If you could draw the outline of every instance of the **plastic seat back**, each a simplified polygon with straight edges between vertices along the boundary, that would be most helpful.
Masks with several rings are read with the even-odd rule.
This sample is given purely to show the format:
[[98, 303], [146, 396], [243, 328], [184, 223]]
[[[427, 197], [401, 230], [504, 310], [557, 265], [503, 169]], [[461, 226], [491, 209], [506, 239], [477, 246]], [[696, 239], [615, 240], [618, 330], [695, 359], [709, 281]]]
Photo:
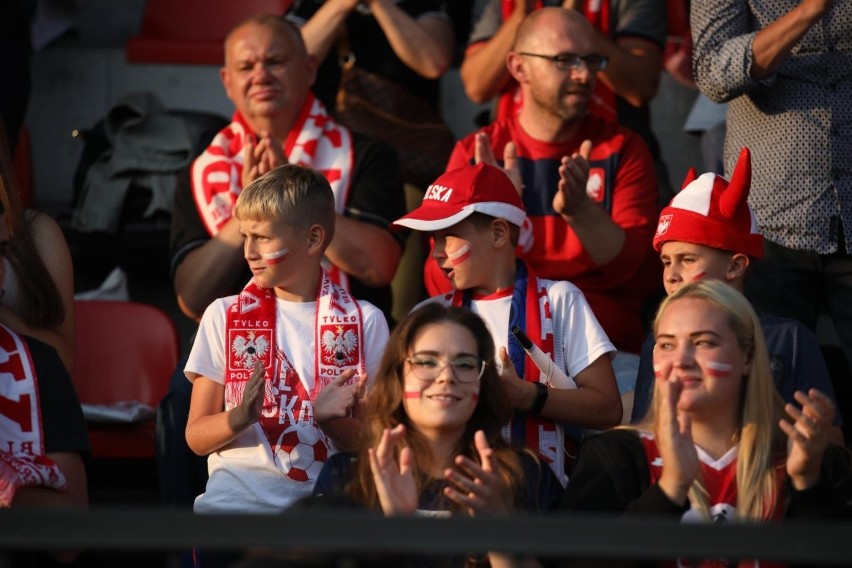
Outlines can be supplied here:
[[207, 65], [222, 65], [224, 60], [224, 40], [227, 34], [237, 23], [252, 15], [266, 13], [283, 15], [292, 4], [292, 0], [147, 0], [139, 34], [130, 38], [126, 45], [126, 58], [128, 62], [141, 63]]
[[[76, 358], [72, 378], [82, 404], [110, 405], [121, 402], [138, 401], [155, 409], [167, 392], [169, 381], [179, 359], [179, 336], [175, 325], [170, 316], [156, 306], [133, 302], [109, 301], [75, 301]], [[89, 431], [93, 457], [152, 457], [154, 452], [153, 419], [143, 422], [127, 424], [109, 424], [89, 423]]]

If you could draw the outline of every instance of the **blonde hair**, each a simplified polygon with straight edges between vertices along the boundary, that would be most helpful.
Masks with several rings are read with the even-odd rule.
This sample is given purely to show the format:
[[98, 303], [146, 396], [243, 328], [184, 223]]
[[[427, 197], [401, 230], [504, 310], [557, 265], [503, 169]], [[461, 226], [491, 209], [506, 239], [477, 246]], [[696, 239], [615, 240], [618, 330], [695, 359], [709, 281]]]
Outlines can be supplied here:
[[326, 245], [334, 236], [335, 222], [334, 195], [326, 178], [316, 170], [303, 166], [288, 164], [274, 169], [257, 179], [242, 191], [235, 204], [233, 213], [236, 218], [279, 222], [291, 227], [297, 232], [302, 232], [314, 224], [322, 226], [326, 234]]
[[[774, 385], [765, 341], [759, 319], [748, 300], [734, 288], [718, 280], [707, 279], [681, 287], [661, 303], [654, 322], [655, 335], [663, 313], [675, 303], [685, 298], [703, 299], [725, 314], [727, 323], [736, 336], [739, 346], [749, 359], [750, 367], [748, 374], [744, 376], [740, 401], [738, 432], [738, 448], [736, 474], [737, 484], [737, 515], [740, 520], [760, 521], [768, 519], [781, 504], [777, 502], [779, 480], [776, 468], [785, 466], [782, 458], [786, 455], [785, 437], [776, 424], [783, 414], [784, 404]], [[689, 502], [709, 520], [710, 514], [706, 489], [699, 475], [689, 491]], [[655, 387], [652, 409], [638, 427], [656, 432], [661, 398], [658, 387]]]

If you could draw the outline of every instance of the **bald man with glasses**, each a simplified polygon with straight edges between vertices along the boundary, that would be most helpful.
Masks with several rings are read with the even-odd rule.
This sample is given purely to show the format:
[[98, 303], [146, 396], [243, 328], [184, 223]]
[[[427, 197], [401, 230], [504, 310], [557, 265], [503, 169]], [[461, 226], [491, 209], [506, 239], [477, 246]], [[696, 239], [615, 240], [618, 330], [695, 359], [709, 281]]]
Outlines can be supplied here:
[[[601, 325], [620, 352], [613, 363], [629, 416], [643, 330], [642, 306], [658, 293], [659, 262], [651, 246], [656, 223], [658, 199], [654, 165], [646, 145], [635, 133], [588, 112], [598, 75], [608, 59], [595, 51], [594, 29], [578, 11], [545, 7], [528, 15], [520, 25], [514, 46], [505, 59], [508, 71], [519, 84], [524, 102], [521, 110], [461, 140], [455, 147], [446, 170], [481, 161], [503, 167], [518, 188], [529, 217], [521, 236], [520, 255], [542, 278], [571, 281], [583, 291]], [[448, 291], [450, 286], [444, 274], [431, 258], [424, 272], [430, 296]]]

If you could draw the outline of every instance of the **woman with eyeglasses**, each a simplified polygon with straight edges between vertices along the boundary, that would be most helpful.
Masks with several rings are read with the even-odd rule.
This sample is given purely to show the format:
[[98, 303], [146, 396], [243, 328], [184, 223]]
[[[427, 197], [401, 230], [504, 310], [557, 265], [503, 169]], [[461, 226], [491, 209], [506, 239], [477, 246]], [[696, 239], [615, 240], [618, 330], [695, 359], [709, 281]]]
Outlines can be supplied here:
[[[501, 426], [509, 422], [513, 410], [498, 381], [493, 340], [481, 318], [467, 309], [430, 303], [406, 316], [391, 334], [382, 362], [361, 409], [366, 434], [358, 454], [337, 454], [328, 460], [317, 481], [313, 495], [325, 495], [332, 502], [346, 502], [383, 511], [386, 516], [403, 515], [433, 516], [503, 514], [519, 510], [539, 512], [553, 508], [562, 489], [549, 467], [528, 451], [511, 448], [501, 436]], [[486, 557], [442, 559], [441, 566], [464, 566], [486, 561]], [[498, 554], [487, 554], [492, 567], [510, 560]]]

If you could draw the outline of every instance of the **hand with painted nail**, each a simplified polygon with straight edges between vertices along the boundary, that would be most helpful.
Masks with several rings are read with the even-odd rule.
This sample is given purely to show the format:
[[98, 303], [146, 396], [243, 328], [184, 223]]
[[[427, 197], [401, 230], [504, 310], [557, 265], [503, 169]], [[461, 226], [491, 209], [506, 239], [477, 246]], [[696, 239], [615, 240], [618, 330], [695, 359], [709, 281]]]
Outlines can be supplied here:
[[313, 403], [314, 409], [314, 417], [317, 423], [323, 423], [333, 419], [349, 416], [357, 403], [359, 391], [361, 387], [361, 381], [351, 382], [356, 373], [355, 369], [347, 369], [320, 390]]
[[452, 484], [444, 489], [444, 495], [465, 509], [470, 516], [505, 513], [510, 509], [497, 467], [497, 462], [482, 430], [478, 430], [474, 436], [474, 441], [480, 460], [479, 464], [466, 456], [457, 456], [454, 461], [456, 467], [445, 470], [445, 478]]
[[834, 421], [835, 413], [834, 404], [825, 394], [816, 389], [810, 389], [807, 394], [797, 390], [794, 395], [795, 400], [801, 405], [801, 409], [789, 403], [784, 406], [790, 420], [781, 419], [778, 424], [788, 438], [788, 455], [785, 467], [795, 488], [801, 490], [813, 487], [819, 480], [822, 458], [829, 444], [829, 433]]
[[658, 484], [660, 488], [671, 500], [679, 505], [683, 505], [686, 501], [689, 489], [699, 474], [699, 459], [692, 439], [690, 414], [677, 409], [678, 401], [683, 390], [683, 385], [675, 375], [675, 371], [671, 363], [665, 363], [659, 371], [663, 378], [659, 379], [659, 394], [663, 397], [659, 406], [658, 427], [656, 434], [657, 444], [663, 464], [662, 474]]
[[371, 470], [376, 490], [383, 512], [387, 516], [412, 514], [416, 511], [418, 502], [418, 489], [415, 481], [413, 456], [410, 448], [403, 446], [405, 431], [405, 426], [401, 424], [394, 428], [384, 430], [376, 448], [369, 448], [368, 453]]

